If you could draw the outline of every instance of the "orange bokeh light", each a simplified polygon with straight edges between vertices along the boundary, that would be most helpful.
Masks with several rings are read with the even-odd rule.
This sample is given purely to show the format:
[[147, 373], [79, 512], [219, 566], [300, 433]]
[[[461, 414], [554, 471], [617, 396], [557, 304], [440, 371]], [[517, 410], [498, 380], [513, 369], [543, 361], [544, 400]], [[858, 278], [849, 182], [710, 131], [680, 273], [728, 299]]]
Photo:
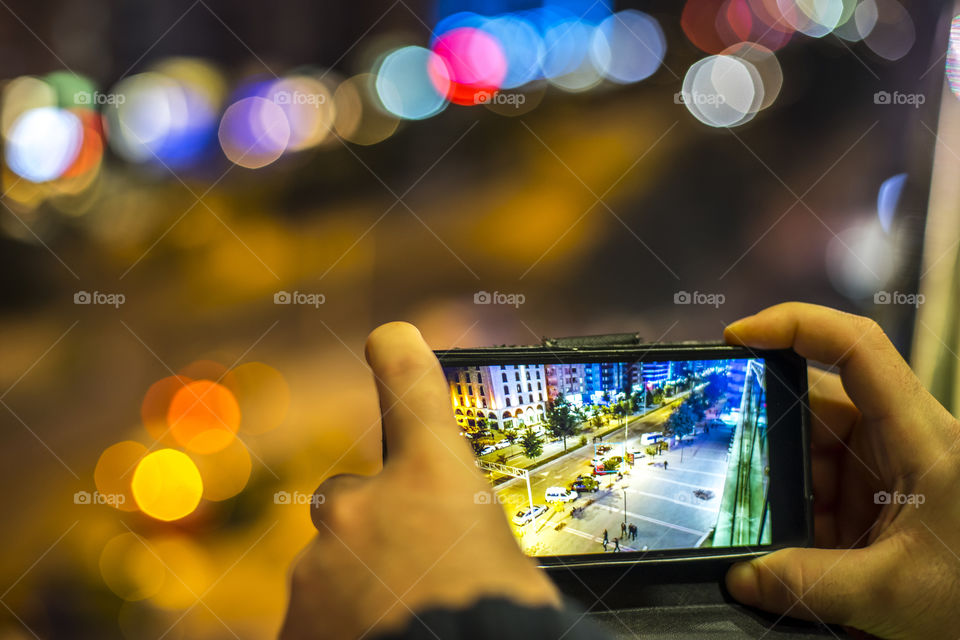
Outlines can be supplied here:
[[150, 435], [156, 440], [166, 445], [172, 445], [176, 444], [170, 429], [167, 417], [171, 402], [176, 393], [194, 380], [184, 375], [177, 375], [163, 378], [150, 386], [145, 395], [141, 407], [141, 418], [144, 426]]
[[240, 407], [232, 392], [224, 386], [208, 380], [198, 380], [185, 385], [174, 394], [167, 412], [167, 421], [174, 439], [182, 446], [197, 453], [208, 454], [222, 450], [233, 441], [239, 428], [241, 417]]

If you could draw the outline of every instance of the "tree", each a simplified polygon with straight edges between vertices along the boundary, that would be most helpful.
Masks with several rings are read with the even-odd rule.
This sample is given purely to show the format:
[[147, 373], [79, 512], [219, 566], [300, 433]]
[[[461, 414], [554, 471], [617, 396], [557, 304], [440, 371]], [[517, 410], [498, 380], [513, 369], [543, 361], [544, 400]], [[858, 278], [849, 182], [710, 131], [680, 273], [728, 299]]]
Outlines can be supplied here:
[[625, 418], [628, 414], [628, 410], [627, 406], [625, 402], [620, 402], [615, 405], [614, 410], [614, 414], [620, 419]]
[[681, 438], [692, 433], [696, 422], [694, 411], [687, 402], [683, 402], [670, 416], [664, 424], [664, 430], [665, 434], [675, 437]]
[[512, 445], [516, 443], [518, 436], [516, 430], [511, 429], [505, 431], [504, 434], [505, 439]]
[[695, 422], [699, 422], [704, 419], [706, 411], [709, 407], [709, 404], [706, 396], [702, 390], [700, 390], [691, 394], [684, 404], [689, 405], [694, 415]]
[[532, 461], [541, 456], [543, 452], [543, 438], [528, 427], [523, 433], [520, 439], [520, 444], [525, 456]]
[[545, 412], [546, 426], [549, 433], [556, 438], [562, 438], [564, 448], [566, 452], [566, 438], [575, 435], [579, 432], [580, 416], [579, 411], [572, 407], [563, 394], [559, 394], [555, 399], [548, 401]]

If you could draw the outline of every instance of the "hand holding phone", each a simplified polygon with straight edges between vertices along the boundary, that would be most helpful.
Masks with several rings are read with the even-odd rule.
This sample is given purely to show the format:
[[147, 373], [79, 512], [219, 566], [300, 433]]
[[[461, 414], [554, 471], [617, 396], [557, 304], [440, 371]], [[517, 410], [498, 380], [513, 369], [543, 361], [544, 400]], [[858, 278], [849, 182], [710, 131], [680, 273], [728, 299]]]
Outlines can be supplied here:
[[960, 481], [957, 446], [960, 441], [960, 424], [922, 385], [877, 324], [872, 320], [809, 304], [790, 303], [774, 306], [728, 326], [725, 336], [730, 343], [765, 349], [791, 348], [815, 362], [839, 368], [839, 375], [811, 369], [812, 454], [817, 549], [785, 549], [733, 568], [726, 581], [732, 594], [742, 601], [773, 612], [856, 627], [883, 638], [953, 638], [960, 597], [960, 504], [955, 493]]

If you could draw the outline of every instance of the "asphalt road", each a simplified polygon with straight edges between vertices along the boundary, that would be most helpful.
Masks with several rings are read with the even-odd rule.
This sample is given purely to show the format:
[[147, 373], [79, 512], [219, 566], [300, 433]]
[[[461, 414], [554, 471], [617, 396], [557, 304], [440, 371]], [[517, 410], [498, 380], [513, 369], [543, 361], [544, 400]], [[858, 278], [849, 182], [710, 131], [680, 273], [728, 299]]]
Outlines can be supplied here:
[[[567, 487], [579, 474], [590, 475], [594, 449], [592, 445], [582, 447], [533, 471], [530, 480], [534, 504], [547, 504], [549, 510], [533, 522], [518, 526], [512, 523], [512, 516], [529, 504], [526, 482], [516, 478], [500, 485], [496, 492], [511, 522], [511, 526], [525, 552], [530, 555], [559, 555], [603, 552], [602, 538], [606, 528], [610, 542], [608, 552], [614, 552], [614, 538], [620, 537], [626, 498], [626, 523], [638, 526], [637, 540], [621, 540], [620, 549], [625, 550], [688, 548], [700, 546], [716, 523], [726, 469], [727, 450], [732, 434], [732, 427], [713, 427], [709, 434], [701, 434], [683, 446], [654, 457], [637, 458], [633, 467], [618, 481], [615, 474], [599, 477], [601, 488], [595, 493], [582, 493], [575, 501], [550, 505], [544, 501], [544, 492], [549, 487], [558, 486]], [[629, 428], [628, 450], [641, 450], [640, 437], [644, 432], [658, 431], [669, 413], [665, 407], [633, 422]], [[603, 443], [615, 445], [616, 450], [605, 455], [619, 454], [622, 450], [624, 429], [605, 435]], [[711, 490], [714, 495], [708, 500], [697, 499], [692, 492], [698, 489]], [[583, 516], [574, 518], [570, 512], [573, 506], [584, 506]]]

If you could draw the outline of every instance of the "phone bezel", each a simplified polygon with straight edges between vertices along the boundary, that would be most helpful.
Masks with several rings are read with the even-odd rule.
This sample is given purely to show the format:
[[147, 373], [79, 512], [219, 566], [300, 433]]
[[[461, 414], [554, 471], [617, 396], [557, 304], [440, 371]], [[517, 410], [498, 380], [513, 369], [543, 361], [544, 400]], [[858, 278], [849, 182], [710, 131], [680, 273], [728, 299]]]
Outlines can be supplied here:
[[669, 360], [694, 360], [762, 358], [766, 364], [768, 439], [770, 454], [770, 487], [771, 543], [754, 547], [719, 547], [631, 552], [550, 556], [530, 556], [542, 567], [550, 571], [607, 567], [657, 566], [686, 577], [697, 573], [697, 567], [707, 570], [767, 553], [780, 548], [811, 545], [813, 538], [812, 493], [809, 450], [809, 419], [806, 360], [789, 350], [761, 350], [722, 344], [698, 343], [694, 344], [654, 344], [594, 347], [586, 346], [508, 346], [435, 351], [442, 367], [512, 364], [572, 364], [598, 362], [653, 362]]

